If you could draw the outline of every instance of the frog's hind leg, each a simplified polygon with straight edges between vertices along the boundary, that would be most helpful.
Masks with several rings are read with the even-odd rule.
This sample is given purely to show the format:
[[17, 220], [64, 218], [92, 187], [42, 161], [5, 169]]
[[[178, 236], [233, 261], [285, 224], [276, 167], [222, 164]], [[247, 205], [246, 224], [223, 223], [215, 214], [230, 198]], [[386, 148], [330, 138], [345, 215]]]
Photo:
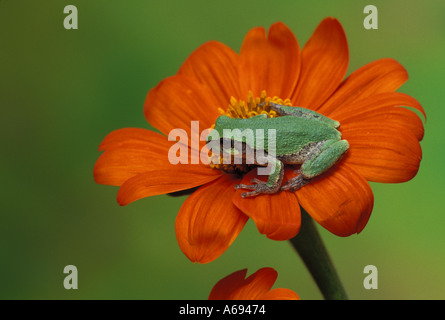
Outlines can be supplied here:
[[300, 170], [297, 171], [299, 173], [297, 176], [287, 181], [281, 188], [281, 190], [289, 190], [292, 192], [293, 192], [299, 189], [305, 185], [309, 183], [310, 180], [305, 180], [302, 175]]
[[283, 190], [295, 191], [307, 184], [313, 178], [325, 172], [341, 159], [343, 155], [349, 148], [349, 143], [345, 140], [338, 141], [326, 141], [321, 150], [312, 157], [304, 161], [301, 166], [299, 171], [299, 175], [287, 181], [281, 188]]

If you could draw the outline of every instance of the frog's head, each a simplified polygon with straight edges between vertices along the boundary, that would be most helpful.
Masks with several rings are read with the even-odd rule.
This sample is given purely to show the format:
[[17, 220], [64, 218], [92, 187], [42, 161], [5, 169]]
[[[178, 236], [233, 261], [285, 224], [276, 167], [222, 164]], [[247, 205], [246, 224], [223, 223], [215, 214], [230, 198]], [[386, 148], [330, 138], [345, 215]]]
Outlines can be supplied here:
[[214, 130], [216, 130], [221, 138], [223, 137], [224, 129], [226, 129], [230, 128], [232, 123], [234, 119], [231, 118], [225, 115], [221, 115], [216, 119], [215, 124]]
[[[242, 138], [237, 136], [239, 135], [233, 133], [234, 130], [241, 130], [242, 133], [247, 129], [254, 130], [257, 126], [257, 121], [263, 121], [267, 118], [267, 114], [260, 114], [246, 119], [238, 118], [232, 118], [225, 115], [221, 115], [216, 119], [214, 128], [212, 133], [216, 136], [218, 134], [220, 138], [225, 138], [233, 140], [238, 140]], [[243, 141], [246, 139], [242, 137]], [[207, 142], [210, 140], [208, 138]]]
[[214, 129], [208, 134], [206, 138], [206, 142], [208, 143], [214, 140], [218, 140], [222, 138], [223, 138], [224, 130], [230, 128], [231, 125], [230, 125], [233, 120], [233, 119], [227, 116], [223, 115], [222, 115], [217, 118], [215, 122]]
[[233, 144], [235, 141], [243, 142], [243, 135], [239, 127], [241, 123], [247, 119], [232, 118], [225, 115], [222, 115], [217, 118], [215, 122], [214, 129], [207, 135], [206, 139], [207, 147], [212, 150], [213, 153], [218, 153], [229, 154], [233, 156], [240, 154], [239, 147], [242, 145], [238, 145], [238, 148], [235, 148]]
[[214, 128], [206, 138], [207, 144], [211, 141], [220, 139], [225, 140], [229, 140], [241, 142], [246, 143], [253, 145], [255, 135], [253, 130], [258, 127], [258, 121], [263, 121], [267, 118], [267, 114], [260, 114], [246, 119], [240, 118], [232, 118], [225, 115], [222, 115], [217, 118], [215, 122]]

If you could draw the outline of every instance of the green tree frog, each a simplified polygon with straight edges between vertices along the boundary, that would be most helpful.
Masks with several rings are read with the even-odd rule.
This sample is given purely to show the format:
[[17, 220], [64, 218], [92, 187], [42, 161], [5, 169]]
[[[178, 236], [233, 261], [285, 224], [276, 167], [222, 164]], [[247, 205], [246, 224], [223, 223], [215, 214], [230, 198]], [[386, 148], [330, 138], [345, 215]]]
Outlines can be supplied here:
[[[268, 118], [267, 114], [261, 114], [247, 119], [233, 118], [223, 115], [217, 118], [214, 129], [209, 135], [213, 139], [207, 138], [207, 143], [216, 139], [215, 136], [219, 138], [217, 151], [237, 159], [242, 159], [262, 167], [267, 166], [269, 170], [267, 182], [254, 178], [251, 185], [241, 184], [235, 185], [236, 189], [247, 189], [252, 191], [242, 193], [241, 197], [249, 197], [261, 194], [272, 194], [282, 190], [289, 190], [293, 192], [307, 184], [313, 178], [325, 172], [341, 159], [350, 146], [346, 140], [342, 140], [338, 122], [309, 109], [282, 105], [270, 103], [270, 108], [276, 112], [280, 117]], [[284, 164], [300, 164], [299, 174], [282, 185], [284, 173]]]

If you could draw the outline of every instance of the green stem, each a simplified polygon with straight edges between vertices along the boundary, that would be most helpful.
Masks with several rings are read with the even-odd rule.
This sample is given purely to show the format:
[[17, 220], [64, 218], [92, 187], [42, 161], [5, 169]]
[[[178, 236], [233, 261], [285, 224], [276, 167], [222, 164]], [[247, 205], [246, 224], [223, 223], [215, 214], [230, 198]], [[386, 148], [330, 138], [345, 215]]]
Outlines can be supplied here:
[[315, 225], [313, 220], [305, 210], [301, 207], [301, 227], [298, 235], [291, 239], [290, 241], [304, 262], [325, 299], [330, 300], [348, 300], [347, 294], [344, 288], [326, 249]]

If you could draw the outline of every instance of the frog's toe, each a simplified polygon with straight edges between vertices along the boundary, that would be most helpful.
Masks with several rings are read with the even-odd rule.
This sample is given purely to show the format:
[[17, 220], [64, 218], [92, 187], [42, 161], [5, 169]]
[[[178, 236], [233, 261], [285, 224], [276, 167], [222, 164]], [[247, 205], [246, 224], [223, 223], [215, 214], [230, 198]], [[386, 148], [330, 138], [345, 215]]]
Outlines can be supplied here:
[[237, 190], [241, 188], [242, 189], [249, 189], [253, 190], [256, 189], [256, 185], [250, 185], [242, 184], [239, 184], [235, 185], [235, 190]]
[[272, 190], [264, 185], [255, 185], [255, 187], [252, 191], [246, 192], [241, 194], [242, 199], [243, 198], [255, 196], [262, 194], [274, 193]]
[[265, 185], [267, 182], [260, 180], [256, 178], [252, 178], [251, 181], [254, 184], [249, 185], [243, 184], [239, 184], [235, 185], [235, 190], [242, 188], [243, 189], [248, 189], [253, 190], [262, 189], [262, 187], [259, 187]]
[[304, 179], [302, 175], [301, 174], [289, 180], [283, 185], [281, 186], [281, 190], [289, 190], [290, 192], [294, 192], [296, 191], [305, 185], [309, 183], [309, 181]]
[[258, 195], [259, 193], [256, 191], [252, 191], [248, 192], [245, 192], [241, 194], [241, 197], [244, 198]]
[[293, 187], [288, 190], [293, 193], [294, 192], [301, 188], [303, 186], [296, 186], [298, 187]]
[[267, 182], [260, 180], [257, 178], [252, 178], [251, 181], [252, 183], [259, 184], [266, 184]]

